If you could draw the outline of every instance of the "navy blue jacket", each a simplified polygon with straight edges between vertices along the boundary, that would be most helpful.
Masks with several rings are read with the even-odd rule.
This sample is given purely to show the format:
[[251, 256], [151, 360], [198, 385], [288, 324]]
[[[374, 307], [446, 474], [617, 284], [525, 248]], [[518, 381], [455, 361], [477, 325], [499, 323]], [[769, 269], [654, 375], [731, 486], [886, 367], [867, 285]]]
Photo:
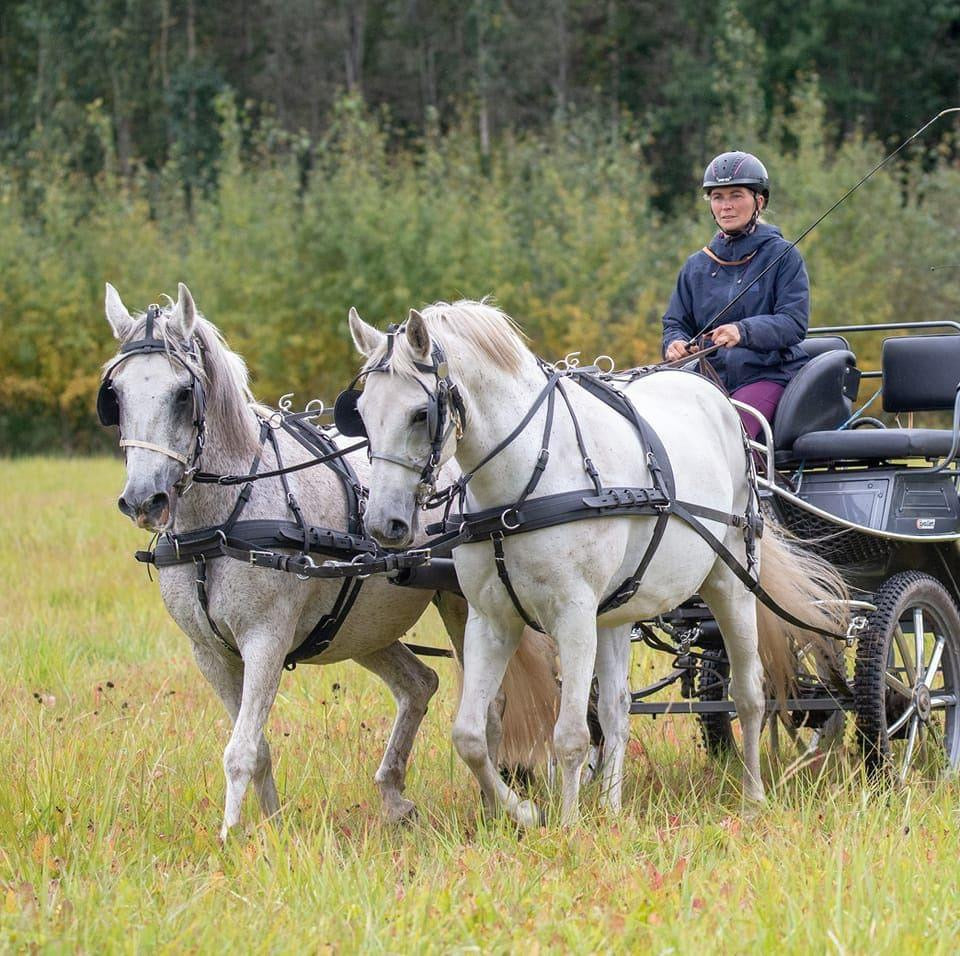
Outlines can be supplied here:
[[[740, 301], [720, 318], [716, 325], [736, 323], [741, 337], [740, 344], [731, 348], [722, 348], [708, 359], [730, 393], [742, 386], [761, 380], [786, 384], [809, 359], [799, 345], [806, 335], [809, 317], [809, 282], [803, 259], [795, 247], [768, 273], [749, 289]], [[719, 259], [730, 264], [721, 264], [702, 250], [691, 256], [683, 266], [663, 320], [663, 351], [675, 340], [689, 341], [709, 323], [738, 293], [789, 245], [777, 227], [759, 222], [751, 235], [730, 241], [718, 232], [708, 248]]]

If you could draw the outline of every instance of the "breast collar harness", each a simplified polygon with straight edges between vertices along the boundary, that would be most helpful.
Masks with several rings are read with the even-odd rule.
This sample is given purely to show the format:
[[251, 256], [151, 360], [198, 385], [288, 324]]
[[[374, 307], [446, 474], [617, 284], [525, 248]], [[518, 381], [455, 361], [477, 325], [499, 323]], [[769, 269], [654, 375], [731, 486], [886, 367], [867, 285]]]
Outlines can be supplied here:
[[[756, 542], [763, 534], [763, 521], [754, 477], [752, 455], [744, 432], [744, 463], [751, 490], [745, 515], [732, 514], [678, 499], [670, 460], [662, 441], [623, 392], [612, 383], [626, 384], [658, 370], [658, 366], [630, 370], [617, 379], [597, 368], [557, 367], [539, 362], [548, 381], [515, 429], [472, 469], [440, 493], [427, 496], [420, 503], [425, 507], [447, 503], [443, 520], [428, 527], [430, 554], [448, 553], [460, 544], [491, 540], [497, 573], [517, 612], [527, 625], [542, 632], [542, 628], [524, 607], [510, 580], [503, 547], [505, 537], [580, 520], [641, 514], [656, 518], [651, 537], [635, 571], [599, 603], [598, 615], [627, 603], [635, 595], [663, 537], [670, 515], [680, 519], [703, 539], [756, 598], [781, 618], [803, 629], [835, 638], [844, 637], [801, 620], [782, 607], [760, 586], [756, 566]], [[651, 487], [605, 487], [588, 453], [577, 417], [562, 382], [567, 377], [628, 420], [636, 432], [652, 483]], [[546, 416], [541, 449], [523, 492], [514, 504], [471, 513], [465, 511], [466, 488], [473, 475], [511, 443], [525, 429], [542, 404], [546, 403]], [[571, 418], [584, 469], [593, 487], [530, 499], [548, 463], [556, 393], [560, 394]], [[703, 524], [703, 519], [743, 529], [747, 561], [746, 566]], [[456, 385], [447, 381], [445, 364], [435, 351], [434, 366], [422, 366], [423, 370], [434, 371], [451, 395], [457, 395]], [[343, 399], [342, 418], [346, 419], [346, 408], [359, 420], [355, 398]], [[459, 501], [461, 513], [450, 514], [454, 501]], [[389, 359], [389, 354], [374, 370], [380, 370]], [[436, 371], [442, 362], [443, 377]]]
[[198, 370], [203, 368], [201, 345], [197, 339], [191, 339], [186, 345], [187, 358], [182, 357], [153, 331], [161, 310], [156, 303], [148, 307], [143, 338], [120, 345], [120, 354], [106, 369], [97, 396], [97, 412], [100, 423], [107, 427], [120, 424], [120, 405], [111, 379], [119, 366], [135, 355], [163, 353], [180, 364], [190, 374], [193, 399], [193, 425], [195, 433], [191, 454], [184, 454], [143, 440], [121, 437], [119, 442], [120, 448], [137, 447], [160, 453], [184, 465], [186, 471], [177, 488], [181, 492], [198, 468], [204, 444], [206, 399], [202, 376]]
[[[324, 614], [298, 647], [288, 654], [284, 666], [291, 670], [300, 661], [318, 656], [330, 646], [358, 597], [363, 581], [369, 574], [404, 570], [425, 563], [421, 552], [385, 554], [363, 531], [362, 514], [366, 493], [345, 455], [360, 445], [339, 449], [330, 436], [310, 422], [311, 412], [294, 413], [281, 409], [268, 418], [261, 418], [258, 448], [247, 475], [214, 475], [197, 471], [204, 444], [206, 403], [202, 377], [202, 347], [196, 338], [186, 345], [186, 360], [154, 334], [155, 323], [161, 309], [153, 304], [147, 308], [144, 337], [121, 346], [120, 355], [107, 367], [97, 398], [98, 419], [105, 426], [119, 425], [119, 401], [111, 382], [118, 366], [135, 355], [163, 352], [183, 365], [191, 375], [195, 440], [190, 457], [146, 441], [121, 438], [120, 447], [143, 447], [182, 462], [187, 469], [177, 488], [182, 495], [191, 481], [242, 486], [229, 517], [220, 525], [177, 534], [163, 533], [151, 549], [136, 552], [136, 560], [159, 568], [194, 563], [197, 598], [214, 638], [232, 655], [240, 654], [235, 645], [226, 639], [210, 613], [207, 579], [207, 561], [229, 556], [253, 567], [296, 573], [301, 578], [341, 579], [342, 585], [330, 611]], [[346, 497], [346, 532], [308, 525], [287, 480], [287, 473], [323, 463], [334, 472], [342, 483]], [[291, 520], [266, 519], [240, 520], [257, 479], [280, 478]], [[304, 464], [284, 468], [276, 433], [281, 428], [315, 457]], [[274, 471], [260, 472], [260, 464], [267, 441], [271, 444], [278, 468]], [[313, 556], [320, 555], [334, 559], [318, 563]]]
[[[455, 432], [458, 439], [462, 436], [466, 417], [465, 408], [458, 387], [450, 380], [448, 364], [442, 347], [433, 341], [431, 351], [431, 364], [413, 361], [416, 370], [435, 376], [436, 388], [432, 392], [418, 379], [414, 379], [427, 395], [427, 426], [430, 439], [430, 451], [425, 459], [416, 459], [406, 456], [377, 453], [368, 445], [369, 460], [381, 460], [393, 463], [419, 474], [416, 496], [417, 504], [422, 507], [434, 497], [443, 448], [451, 434]], [[386, 331], [387, 345], [385, 354], [375, 366], [362, 370], [337, 398], [334, 410], [334, 421], [341, 434], [348, 436], [366, 436], [366, 429], [358, 410], [358, 401], [363, 392], [355, 386], [370, 374], [389, 372], [396, 338], [405, 333], [406, 325], [391, 324]]]

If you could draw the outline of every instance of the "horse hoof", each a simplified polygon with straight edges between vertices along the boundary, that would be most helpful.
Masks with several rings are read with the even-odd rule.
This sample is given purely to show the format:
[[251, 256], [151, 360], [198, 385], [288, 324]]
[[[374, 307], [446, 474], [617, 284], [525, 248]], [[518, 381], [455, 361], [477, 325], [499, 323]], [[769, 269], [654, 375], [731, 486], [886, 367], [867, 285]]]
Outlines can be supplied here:
[[393, 824], [409, 823], [416, 819], [417, 813], [415, 804], [410, 800], [403, 798], [398, 798], [385, 808], [385, 816], [388, 823]]
[[524, 800], [518, 804], [514, 818], [519, 825], [525, 828], [544, 825], [545, 821], [543, 814], [537, 806], [532, 800]]

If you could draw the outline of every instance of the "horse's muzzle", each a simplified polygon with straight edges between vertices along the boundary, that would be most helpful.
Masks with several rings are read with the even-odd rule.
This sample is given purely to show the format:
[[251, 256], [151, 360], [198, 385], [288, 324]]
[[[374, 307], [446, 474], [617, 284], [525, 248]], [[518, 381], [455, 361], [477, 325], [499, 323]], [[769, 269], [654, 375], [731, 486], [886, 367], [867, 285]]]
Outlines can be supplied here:
[[410, 544], [413, 538], [413, 533], [409, 523], [399, 518], [389, 518], [382, 525], [367, 523], [368, 531], [382, 546], [394, 548], [404, 547]]
[[157, 492], [136, 503], [128, 500], [126, 496], [121, 496], [118, 501], [118, 506], [122, 513], [131, 518], [137, 526], [146, 530], [158, 532], [166, 530], [171, 526], [174, 504], [172, 497], [166, 492]]

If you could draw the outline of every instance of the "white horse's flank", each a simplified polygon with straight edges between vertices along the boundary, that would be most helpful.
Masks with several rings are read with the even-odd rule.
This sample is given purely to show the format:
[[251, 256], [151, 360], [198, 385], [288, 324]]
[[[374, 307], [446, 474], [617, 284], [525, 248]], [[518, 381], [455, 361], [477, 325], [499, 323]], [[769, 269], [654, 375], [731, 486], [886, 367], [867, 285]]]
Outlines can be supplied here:
[[[197, 662], [223, 702], [234, 724], [224, 756], [227, 790], [221, 838], [238, 822], [242, 800], [252, 780], [263, 812], [270, 817], [280, 810], [264, 728], [276, 695], [286, 655], [300, 645], [320, 617], [332, 607], [340, 580], [304, 580], [223, 558], [208, 563], [209, 614], [222, 634], [239, 649], [239, 657], [228, 652], [216, 638], [198, 601], [192, 563], [159, 569], [160, 592], [172, 617], [191, 640]], [[196, 433], [180, 399], [192, 380], [182, 365], [161, 353], [132, 355], [112, 372], [123, 436], [137, 443], [126, 447], [127, 482], [118, 504], [142, 528], [180, 532], [222, 524], [235, 504], [239, 489], [195, 484], [181, 500], [176, 489], [185, 471], [181, 459], [189, 459]], [[382, 575], [369, 578], [332, 646], [310, 662], [324, 664], [351, 658], [383, 679], [397, 701], [397, 717], [376, 778], [389, 819], [402, 819], [414, 809], [403, 794], [407, 761], [416, 732], [437, 686], [437, 675], [398, 641], [423, 612], [432, 595], [427, 591], [393, 587]], [[180, 283], [177, 302], [159, 317], [154, 331], [182, 361], [191, 361], [183, 343], [199, 341], [204, 367], [193, 369], [204, 381], [206, 397], [206, 442], [203, 453], [203, 468], [223, 474], [247, 473], [256, 450], [261, 420], [248, 387], [245, 363], [225, 346], [217, 330], [198, 313], [188, 289]], [[320, 465], [287, 477], [308, 523], [339, 530], [346, 528], [346, 497], [338, 477]], [[531, 632], [528, 652], [513, 682], [548, 712], [557, 688], [552, 673], [553, 645]], [[256, 483], [242, 519], [290, 519], [279, 478]], [[131, 317], [113, 286], [107, 285], [106, 314], [116, 338], [123, 344], [143, 337], [144, 316]], [[519, 721], [505, 730], [506, 761], [521, 762], [536, 746], [545, 729], [525, 719], [520, 700]], [[461, 653], [465, 603], [449, 593], [439, 605], [455, 648]], [[308, 460], [310, 454], [282, 430], [277, 432], [284, 467]], [[499, 742], [499, 709], [490, 709], [492, 758]], [[361, 482], [370, 478], [364, 455], [350, 456]], [[268, 442], [259, 470], [272, 470], [278, 465]]]
[[[653, 517], [606, 517], [575, 522], [509, 537], [504, 543], [509, 576], [523, 606], [558, 641], [563, 694], [553, 744], [563, 772], [562, 821], [577, 820], [580, 773], [589, 744], [586, 710], [594, 667], [600, 685], [599, 716], [606, 742], [601, 796], [609, 811], [620, 810], [622, 770], [628, 732], [630, 631], [632, 622], [666, 612], [697, 592], [707, 601], [720, 626], [732, 669], [730, 690], [743, 727], [743, 796], [752, 801], [763, 800], [758, 744], [765, 698], [758, 640], [756, 601], [713, 550], [681, 520], [673, 518], [634, 598], [597, 619], [598, 604], [634, 572], [652, 534]], [[442, 347], [467, 412], [461, 440], [451, 436], [443, 452], [468, 473], [511, 432], [545, 385], [545, 376], [508, 317], [485, 303], [459, 302], [411, 312], [391, 355], [391, 374], [370, 375], [359, 405], [373, 449], [426, 456], [428, 445], [422, 419], [423, 387], [436, 388], [432, 375], [417, 371], [414, 362], [429, 363], [433, 341]], [[676, 497], [730, 514], [745, 514], [751, 492], [739, 418], [729, 402], [707, 381], [692, 374], [665, 372], [634, 381], [625, 391], [665, 444], [676, 479]], [[501, 780], [489, 758], [484, 737], [485, 714], [523, 630], [523, 624], [495, 570], [490, 542], [484, 541], [455, 549], [456, 570], [471, 607], [465, 642], [464, 693], [454, 729], [454, 743], [490, 800], [496, 799], [517, 822], [532, 823], [539, 815]], [[585, 436], [588, 451], [606, 486], [652, 486], [633, 427], [620, 415], [570, 381], [565, 387]], [[790, 611], [807, 620], [836, 630], [843, 612], [811, 606], [817, 599], [843, 597], [843, 583], [829, 567], [806, 555], [805, 580], [792, 573], [792, 547], [768, 527], [761, 551], [781, 579], [762, 581]], [[469, 511], [508, 506], [520, 496], [540, 451], [546, 409], [542, 406], [522, 434], [477, 473], [469, 485]], [[415, 475], [390, 461], [375, 458], [367, 524], [370, 533], [396, 546], [408, 543], [415, 503]], [[548, 465], [534, 495], [540, 496], [589, 487], [570, 416], [558, 399]], [[769, 617], [763, 641], [771, 672], [783, 678], [789, 670], [791, 628]], [[370, 368], [385, 356], [386, 337], [351, 312], [350, 329]], [[743, 530], [706, 520], [707, 527], [745, 564]]]

